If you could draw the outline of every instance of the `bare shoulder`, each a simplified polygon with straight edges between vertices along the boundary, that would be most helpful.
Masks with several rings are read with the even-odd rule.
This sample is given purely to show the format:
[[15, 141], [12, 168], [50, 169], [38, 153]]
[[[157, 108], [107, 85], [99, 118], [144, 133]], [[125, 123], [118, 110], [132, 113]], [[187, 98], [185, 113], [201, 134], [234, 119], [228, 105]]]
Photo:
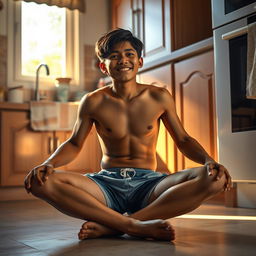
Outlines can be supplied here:
[[104, 98], [107, 93], [108, 95], [109, 87], [107, 86], [105, 87], [104, 87], [88, 93], [81, 99], [80, 103], [80, 107], [83, 112], [90, 113], [98, 107]]
[[152, 85], [145, 85], [143, 86], [147, 86], [148, 89], [151, 97], [165, 106], [171, 106], [169, 105], [174, 103], [173, 97], [169, 91], [169, 90], [163, 87]]

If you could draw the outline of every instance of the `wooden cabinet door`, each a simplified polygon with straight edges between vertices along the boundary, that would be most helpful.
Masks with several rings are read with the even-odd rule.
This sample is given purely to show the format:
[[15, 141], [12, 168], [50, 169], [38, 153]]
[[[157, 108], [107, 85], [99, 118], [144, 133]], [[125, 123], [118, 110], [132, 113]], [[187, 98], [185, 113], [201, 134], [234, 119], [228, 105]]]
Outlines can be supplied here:
[[[157, 171], [164, 172], [174, 172], [175, 170], [176, 157], [175, 152], [176, 152], [173, 140], [165, 128], [161, 121], [160, 128], [158, 137], [157, 148], [157, 158], [158, 162]], [[140, 83], [151, 84], [167, 88], [172, 94], [172, 79], [171, 64], [170, 64], [145, 72], [139, 75]]]
[[52, 135], [52, 133], [44, 132], [35, 132], [30, 129], [30, 125], [29, 112], [25, 111], [1, 111], [1, 186], [16, 186], [23, 185], [24, 178], [28, 171], [45, 160], [48, 154], [49, 150], [49, 139]]
[[[65, 166], [65, 169], [69, 171], [73, 171], [82, 173], [93, 172], [97, 172], [101, 170], [100, 164], [102, 156], [101, 150], [100, 146], [95, 127], [93, 125], [93, 127], [85, 141], [81, 151], [79, 154], [72, 162]], [[66, 133], [67, 139], [70, 135], [70, 133]]]
[[170, 19], [170, 0], [140, 0], [141, 2], [139, 9], [142, 8], [142, 13], [143, 15], [141, 23], [142, 23], [142, 40], [145, 44], [144, 53], [145, 64], [149, 63], [168, 56], [171, 52], [170, 34], [171, 28], [170, 29], [171, 24]]
[[[176, 63], [174, 67], [175, 73], [175, 87], [177, 112], [188, 134], [195, 138], [214, 159], [216, 155], [215, 112], [214, 97], [214, 77], [213, 56], [213, 52], [211, 51]], [[180, 153], [178, 155], [178, 170], [190, 167], [198, 166], [198, 164], [186, 158]]]
[[120, 28], [127, 29], [131, 31], [133, 30], [132, 17], [132, 0], [112, 0], [112, 27], [115, 28]]

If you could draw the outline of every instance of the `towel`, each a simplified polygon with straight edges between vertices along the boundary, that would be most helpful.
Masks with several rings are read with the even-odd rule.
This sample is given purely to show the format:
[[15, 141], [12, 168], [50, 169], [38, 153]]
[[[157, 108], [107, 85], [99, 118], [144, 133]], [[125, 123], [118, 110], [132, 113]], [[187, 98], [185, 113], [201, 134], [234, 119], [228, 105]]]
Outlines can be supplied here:
[[246, 92], [246, 96], [247, 98], [256, 99], [256, 23], [253, 23], [248, 25], [248, 31], [247, 44], [248, 48], [247, 53], [247, 79]]
[[77, 102], [68, 103], [40, 101], [39, 102], [33, 101], [30, 104], [30, 120], [31, 128], [36, 131], [68, 131], [72, 130], [76, 120], [77, 115], [77, 111], [79, 103]]

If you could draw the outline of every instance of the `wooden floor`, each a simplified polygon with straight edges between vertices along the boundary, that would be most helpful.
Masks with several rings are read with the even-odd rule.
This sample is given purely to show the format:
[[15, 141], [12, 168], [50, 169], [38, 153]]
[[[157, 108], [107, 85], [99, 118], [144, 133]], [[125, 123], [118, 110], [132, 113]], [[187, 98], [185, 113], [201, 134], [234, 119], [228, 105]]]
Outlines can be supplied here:
[[[30, 255], [37, 256], [41, 255], [80, 256], [80, 255], [93, 256], [109, 255], [114, 256], [141, 256], [190, 255], [202, 255], [227, 256], [256, 255], [256, 222], [255, 217], [256, 213], [256, 209], [227, 208], [219, 206], [204, 205], [184, 218], [178, 218], [172, 219], [172, 223], [176, 231], [176, 239], [173, 243], [157, 241], [147, 241], [126, 236], [118, 238], [93, 239], [84, 241], [77, 241], [77, 233], [80, 228], [82, 221], [64, 215], [45, 203], [38, 200], [33, 201], [27, 201], [5, 202], [0, 203], [0, 256]], [[232, 219], [212, 219], [212, 216], [204, 216], [205, 214], [210, 215], [218, 215], [233, 216]], [[238, 220], [240, 216], [253, 216], [255, 220]]]

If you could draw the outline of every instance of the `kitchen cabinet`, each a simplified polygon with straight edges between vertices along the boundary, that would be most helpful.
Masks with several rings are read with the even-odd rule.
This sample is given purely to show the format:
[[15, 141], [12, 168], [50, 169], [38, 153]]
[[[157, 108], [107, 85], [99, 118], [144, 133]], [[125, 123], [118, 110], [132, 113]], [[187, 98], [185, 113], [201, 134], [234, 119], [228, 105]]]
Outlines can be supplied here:
[[[216, 117], [215, 112], [214, 81], [214, 69], [213, 50], [181, 61], [174, 64], [175, 82], [175, 99], [177, 111], [183, 125], [189, 134], [197, 140], [213, 158], [216, 158], [216, 126], [215, 121]], [[198, 166], [198, 164], [186, 158], [178, 151], [177, 166], [178, 170]]]
[[[33, 131], [30, 126], [29, 110], [22, 110], [8, 109], [0, 108], [0, 137], [1, 143], [0, 174], [0, 186], [19, 186], [23, 185], [24, 178], [28, 171], [45, 160], [61, 143], [67, 139], [71, 132], [43, 132]], [[69, 165], [58, 168], [64, 170], [80, 172], [91, 172], [98, 171], [101, 153], [95, 130], [93, 129], [89, 135], [79, 156], [71, 163]]]
[[160, 64], [171, 56], [174, 51], [208, 38], [212, 36], [211, 11], [211, 0], [146, 0], [112, 0], [112, 27], [114, 28], [119, 27], [132, 30], [133, 34], [142, 40], [145, 46], [143, 54], [145, 64], [151, 63], [153, 65]]
[[1, 186], [15, 186], [22, 185], [25, 176], [30, 169], [35, 166], [42, 162], [47, 156], [50, 149], [50, 139], [51, 134], [47, 132], [35, 132], [29, 129], [29, 116], [27, 111], [16, 111], [2, 110], [1, 113], [1, 163], [1, 183], [0, 181]]

